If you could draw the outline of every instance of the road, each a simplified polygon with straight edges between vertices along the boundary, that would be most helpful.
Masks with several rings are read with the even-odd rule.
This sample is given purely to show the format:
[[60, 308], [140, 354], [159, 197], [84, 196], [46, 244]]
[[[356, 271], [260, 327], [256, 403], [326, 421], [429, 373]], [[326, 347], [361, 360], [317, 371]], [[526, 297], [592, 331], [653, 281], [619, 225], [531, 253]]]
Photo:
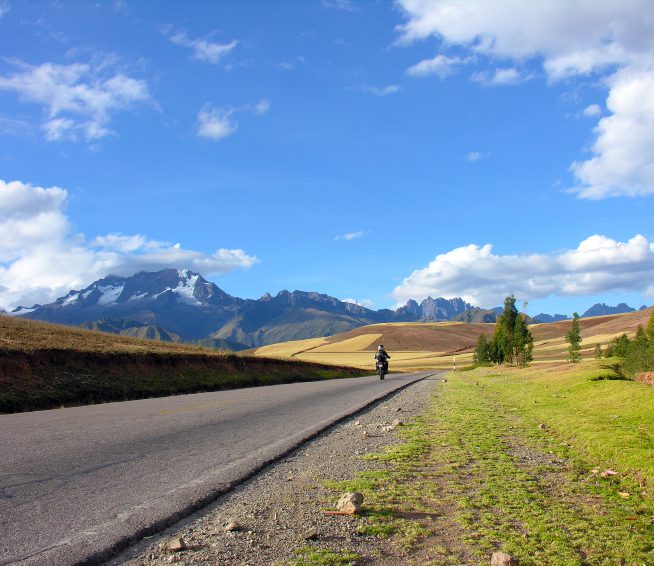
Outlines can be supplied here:
[[394, 391], [435, 372], [389, 375], [383, 382], [374, 376], [361, 378], [281, 385], [123, 402], [0, 416], [0, 564], [74, 564], [100, 561], [127, 544], [164, 527], [196, 509], [331, 424]]

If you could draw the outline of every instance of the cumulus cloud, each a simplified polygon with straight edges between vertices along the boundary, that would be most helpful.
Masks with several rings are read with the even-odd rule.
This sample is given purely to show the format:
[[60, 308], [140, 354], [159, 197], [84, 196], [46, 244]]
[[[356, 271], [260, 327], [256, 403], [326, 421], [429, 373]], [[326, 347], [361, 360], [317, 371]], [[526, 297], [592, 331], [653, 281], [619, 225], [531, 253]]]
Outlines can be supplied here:
[[198, 136], [214, 140], [222, 139], [234, 133], [238, 126], [232, 122], [231, 117], [233, 111], [224, 108], [205, 106], [198, 114], [198, 125], [197, 132]]
[[482, 71], [473, 73], [471, 77], [472, 80], [486, 86], [500, 86], [517, 84], [526, 80], [516, 68], [502, 68], [493, 70], [491, 73]]
[[177, 32], [169, 35], [170, 41], [175, 44], [192, 50], [193, 58], [197, 60], [214, 64], [220, 63], [224, 56], [228, 54], [239, 44], [235, 39], [228, 43], [222, 44], [209, 41], [205, 39], [194, 39], [188, 36], [186, 32]]
[[[583, 77], [593, 74], [601, 79], [609, 90], [606, 107], [611, 114], [601, 119], [595, 131], [595, 141], [590, 159], [574, 162], [571, 167], [578, 184], [573, 190], [580, 198], [604, 198], [612, 196], [640, 196], [654, 193], [654, 146], [651, 142], [654, 129], [654, 36], [652, 32], [651, 3], [647, 0], [608, 0], [600, 2], [577, 0], [553, 0], [537, 3], [530, 2], [471, 0], [464, 2], [456, 0], [397, 0], [407, 19], [398, 29], [401, 43], [407, 44], [430, 37], [439, 39], [445, 49], [453, 47], [467, 49], [475, 59], [486, 58], [492, 62], [509, 60], [518, 63], [529, 61], [539, 64], [550, 81]], [[509, 69], [476, 75], [492, 84], [510, 84], [520, 76]], [[423, 61], [409, 69], [409, 73], [426, 74], [427, 63]], [[435, 67], [446, 56], [441, 54], [433, 59]], [[452, 71], [445, 65], [445, 73]]]
[[229, 136], [237, 131], [238, 125], [235, 121], [235, 115], [242, 112], [248, 112], [256, 116], [261, 116], [267, 113], [273, 105], [269, 99], [262, 99], [255, 104], [236, 107], [214, 107], [207, 104], [198, 112], [197, 125], [197, 136], [213, 140], [219, 140]]
[[450, 57], [440, 54], [433, 58], [423, 60], [412, 66], [407, 69], [407, 75], [414, 77], [419, 77], [436, 76], [440, 78], [444, 78], [454, 73], [456, 66], [466, 63], [466, 61], [458, 57]]
[[135, 103], [151, 101], [151, 97], [145, 82], [112, 70], [109, 64], [96, 66], [80, 63], [65, 65], [50, 63], [33, 66], [22, 63], [17, 63], [19, 70], [10, 76], [0, 76], [0, 90], [16, 92], [22, 100], [42, 105], [46, 112], [46, 118], [42, 125], [47, 141], [87, 139], [87, 141], [96, 140], [112, 133], [108, 126], [112, 114], [131, 108]]
[[112, 274], [126, 276], [142, 270], [154, 271], [173, 266], [187, 268], [207, 275], [224, 273], [235, 269], [251, 267], [258, 260], [239, 249], [219, 249], [209, 254], [184, 248], [178, 243], [163, 242], [139, 235], [108, 234], [89, 240], [82, 234], [76, 234], [65, 212], [67, 190], [57, 187], [42, 188], [18, 181], [6, 182], [0, 179], [0, 306], [9, 309], [19, 305], [30, 306], [35, 303], [49, 302], [73, 289], [79, 289], [102, 277]]
[[378, 87], [367, 84], [362, 84], [359, 89], [363, 92], [373, 94], [373, 95], [382, 97], [391, 94], [399, 92], [401, 90], [399, 86], [394, 84], [389, 85], [382, 87]]
[[337, 235], [335, 238], [336, 241], [341, 240], [349, 241], [366, 236], [371, 232], [367, 231], [364, 231], [360, 230], [362, 231], [349, 232], [341, 235]]
[[611, 88], [607, 102], [607, 108], [611, 114], [600, 119], [595, 129], [596, 138], [592, 148], [593, 157], [585, 161], [576, 161], [571, 165], [571, 169], [579, 181], [579, 185], [571, 190], [582, 198], [593, 199], [600, 199], [612, 196], [642, 196], [654, 194], [654, 67], [651, 72], [644, 73], [638, 70], [624, 69], [618, 72], [611, 80]]
[[521, 299], [536, 299], [551, 296], [580, 296], [618, 290], [651, 293], [647, 286], [654, 278], [654, 242], [649, 242], [643, 235], [637, 235], [626, 242], [620, 242], [601, 235], [593, 235], [583, 241], [574, 249], [555, 254], [537, 254], [495, 255], [491, 244], [482, 245], [470, 244], [436, 256], [426, 267], [416, 270], [403, 280], [391, 293], [398, 302], [405, 302], [409, 299], [421, 300], [428, 296], [460, 297], [473, 304], [485, 306], [499, 305], [506, 296], [513, 293]]

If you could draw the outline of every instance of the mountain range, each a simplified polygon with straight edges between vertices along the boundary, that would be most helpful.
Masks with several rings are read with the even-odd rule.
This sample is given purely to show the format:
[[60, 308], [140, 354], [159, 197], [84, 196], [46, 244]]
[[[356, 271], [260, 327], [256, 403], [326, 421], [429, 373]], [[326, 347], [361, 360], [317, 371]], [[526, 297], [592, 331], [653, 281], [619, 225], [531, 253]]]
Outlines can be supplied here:
[[[365, 325], [377, 323], [457, 320], [468, 322], [494, 322], [502, 307], [488, 310], [476, 308], [461, 299], [428, 298], [419, 303], [413, 300], [394, 310], [389, 309], [373, 310], [320, 293], [284, 290], [273, 296], [267, 293], [255, 300], [231, 296], [198, 274], [185, 269], [171, 269], [154, 272], [141, 272], [129, 277], [109, 276], [99, 280], [81, 290], [72, 290], [65, 296], [45, 305], [35, 305], [31, 308], [19, 307], [8, 314], [26, 318], [82, 327], [124, 335], [178, 342], [193, 342], [208, 346], [239, 350], [285, 341], [334, 335]], [[568, 318], [563, 315], [537, 315], [532, 322], [548, 322]], [[605, 308], [630, 308], [622, 304], [615, 307], [596, 305], [589, 310]]]

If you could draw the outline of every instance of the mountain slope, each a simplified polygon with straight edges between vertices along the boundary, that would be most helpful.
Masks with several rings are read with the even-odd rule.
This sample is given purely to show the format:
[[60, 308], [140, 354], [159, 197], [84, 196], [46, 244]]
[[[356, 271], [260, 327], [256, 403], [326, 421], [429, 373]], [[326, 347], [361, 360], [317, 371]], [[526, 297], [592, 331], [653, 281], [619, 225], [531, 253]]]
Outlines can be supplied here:
[[283, 290], [274, 297], [266, 294], [257, 300], [246, 300], [231, 296], [198, 274], [182, 269], [166, 269], [155, 273], [141, 272], [129, 277], [108, 276], [81, 290], [74, 290], [50, 304], [16, 309], [11, 316], [78, 326], [123, 335], [177, 342], [183, 341], [241, 349], [283, 341], [342, 333], [369, 324], [396, 321], [423, 321], [446, 320], [472, 307], [461, 299], [427, 298], [419, 304], [412, 300], [396, 311], [385, 309], [376, 311], [320, 293]]

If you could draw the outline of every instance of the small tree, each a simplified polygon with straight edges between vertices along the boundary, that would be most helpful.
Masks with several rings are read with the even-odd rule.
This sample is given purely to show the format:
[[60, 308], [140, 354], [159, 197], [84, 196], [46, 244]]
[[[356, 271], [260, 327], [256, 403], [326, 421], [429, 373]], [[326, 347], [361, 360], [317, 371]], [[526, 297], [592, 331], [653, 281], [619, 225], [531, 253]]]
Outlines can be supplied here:
[[492, 361], [491, 344], [488, 340], [485, 333], [482, 333], [479, 337], [473, 356], [473, 364], [487, 364]]
[[595, 345], [594, 354], [594, 358], [597, 360], [601, 359], [603, 356], [603, 352], [600, 344], [599, 343]]
[[533, 338], [528, 328], [524, 315], [519, 314], [515, 322], [513, 337], [513, 349], [515, 362], [519, 366], [526, 367], [533, 358]]
[[569, 351], [569, 361], [574, 363], [581, 362], [581, 353], [580, 355], [582, 338], [580, 333], [579, 322], [580, 316], [574, 311], [571, 330], [566, 335], [566, 340], [569, 344], [568, 353]]
[[490, 345], [489, 360], [500, 365], [505, 362], [514, 363], [519, 366], [526, 366], [533, 358], [533, 338], [528, 328], [525, 316], [520, 314], [515, 305], [516, 300], [514, 296], [508, 296], [504, 302], [504, 312], [498, 316], [492, 341]]

